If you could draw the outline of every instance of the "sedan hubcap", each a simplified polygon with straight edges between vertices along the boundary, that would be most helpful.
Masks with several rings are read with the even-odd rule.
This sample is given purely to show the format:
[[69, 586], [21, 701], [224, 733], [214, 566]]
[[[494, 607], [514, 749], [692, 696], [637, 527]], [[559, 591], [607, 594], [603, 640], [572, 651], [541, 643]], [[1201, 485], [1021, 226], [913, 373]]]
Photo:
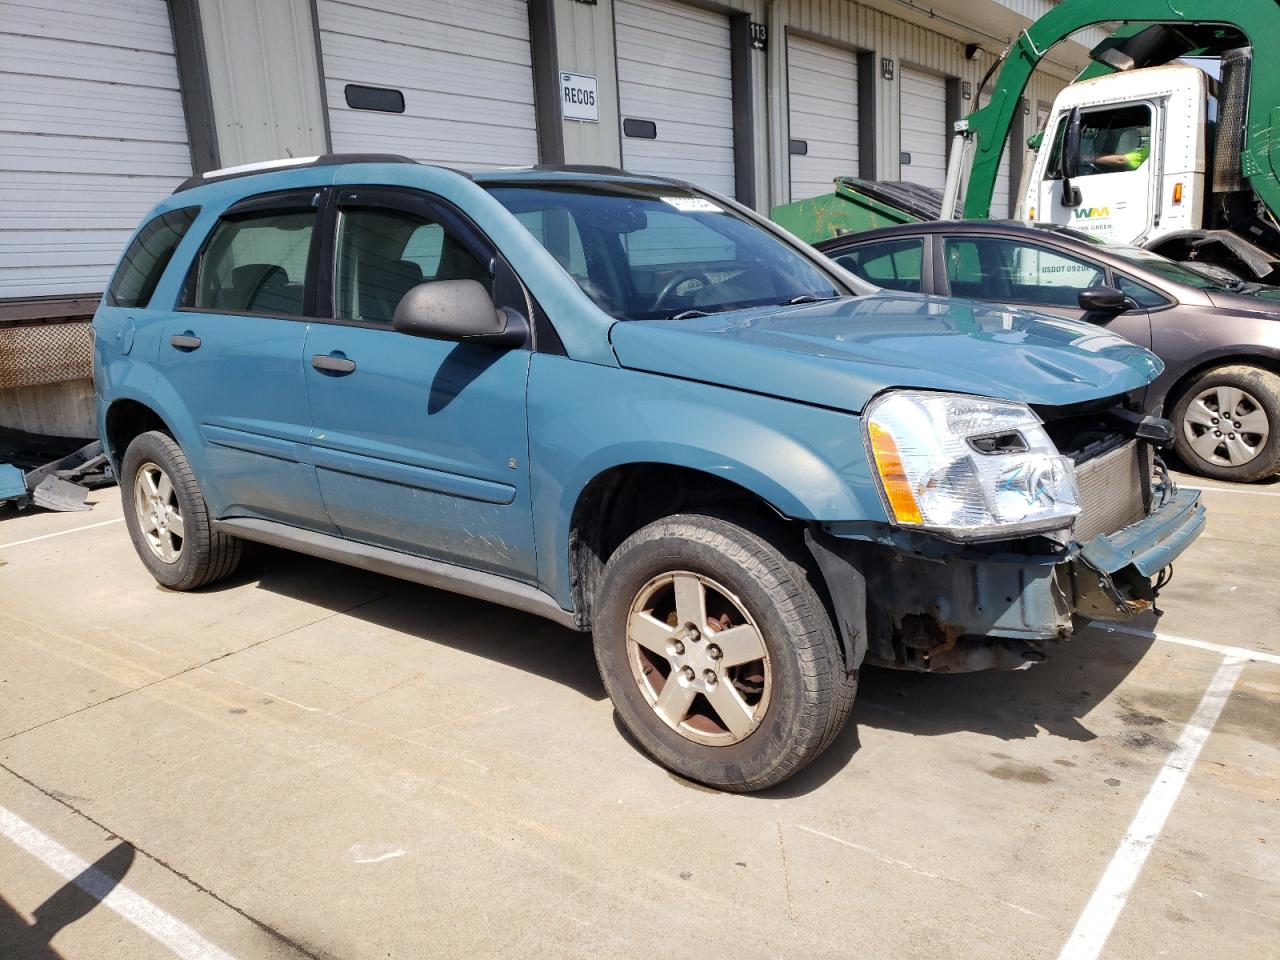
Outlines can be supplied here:
[[162, 468], [152, 462], [146, 462], [138, 469], [133, 486], [135, 513], [144, 537], [153, 554], [164, 563], [175, 563], [180, 559], [184, 537], [184, 523], [176, 493], [170, 480]]
[[740, 600], [717, 582], [693, 572], [677, 571], [653, 579], [639, 591], [630, 609], [627, 628], [628, 657], [636, 681], [644, 697], [663, 722], [691, 741], [722, 747], [739, 742], [756, 730], [768, 710], [771, 688], [771, 667], [763, 636]]
[[1219, 466], [1239, 466], [1254, 460], [1266, 444], [1271, 429], [1266, 412], [1252, 395], [1236, 386], [1220, 385], [1201, 392], [1189, 404], [1182, 423], [1185, 438], [1193, 451], [1204, 461]]

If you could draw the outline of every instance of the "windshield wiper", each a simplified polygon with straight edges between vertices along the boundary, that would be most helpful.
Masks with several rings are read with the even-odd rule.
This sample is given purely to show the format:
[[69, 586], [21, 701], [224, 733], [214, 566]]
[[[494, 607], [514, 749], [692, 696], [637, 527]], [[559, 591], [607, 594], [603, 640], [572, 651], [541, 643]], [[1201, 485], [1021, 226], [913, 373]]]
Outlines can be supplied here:
[[790, 299], [781, 305], [796, 305], [810, 303], [824, 302], [836, 299], [838, 298], [834, 296], [828, 297], [821, 297], [809, 294], [801, 294]]
[[667, 317], [666, 320], [683, 320], [696, 318], [710, 316], [710, 312], [694, 309], [688, 309]]

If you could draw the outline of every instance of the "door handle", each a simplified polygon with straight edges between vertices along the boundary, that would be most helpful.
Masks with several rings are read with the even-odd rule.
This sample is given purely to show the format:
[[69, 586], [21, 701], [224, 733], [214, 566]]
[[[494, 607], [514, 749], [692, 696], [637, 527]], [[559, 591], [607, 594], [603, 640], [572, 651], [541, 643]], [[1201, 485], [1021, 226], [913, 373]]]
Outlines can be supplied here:
[[344, 375], [353, 372], [357, 366], [355, 362], [342, 355], [312, 355], [311, 364], [314, 368], [323, 372]]
[[201, 346], [201, 340], [190, 331], [184, 333], [171, 336], [170, 343], [174, 348], [185, 351], [193, 351]]

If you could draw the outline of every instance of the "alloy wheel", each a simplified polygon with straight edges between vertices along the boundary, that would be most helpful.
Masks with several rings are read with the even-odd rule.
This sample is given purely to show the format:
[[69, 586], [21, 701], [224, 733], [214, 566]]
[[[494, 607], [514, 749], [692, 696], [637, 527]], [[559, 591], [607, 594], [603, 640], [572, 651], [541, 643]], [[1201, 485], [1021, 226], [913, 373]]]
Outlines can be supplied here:
[[180, 559], [184, 540], [184, 523], [176, 493], [171, 480], [162, 468], [152, 461], [146, 461], [138, 468], [133, 485], [135, 513], [144, 538], [153, 554], [164, 563], [174, 564]]
[[632, 604], [627, 622], [627, 650], [634, 678], [647, 702], [666, 725], [693, 742], [714, 746], [728, 746], [742, 741], [757, 729], [768, 710], [772, 683], [771, 665], [762, 633], [740, 599], [713, 579], [688, 571], [675, 571], [652, 579], [640, 590]]

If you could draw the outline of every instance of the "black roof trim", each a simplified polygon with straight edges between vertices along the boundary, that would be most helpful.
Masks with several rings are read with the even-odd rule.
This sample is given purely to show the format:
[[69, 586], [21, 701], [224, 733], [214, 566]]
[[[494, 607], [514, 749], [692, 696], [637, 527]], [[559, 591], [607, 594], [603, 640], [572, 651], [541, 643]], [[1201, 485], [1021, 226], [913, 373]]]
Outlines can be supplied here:
[[210, 171], [211, 175], [197, 174], [187, 179], [174, 190], [174, 194], [203, 185], [239, 178], [287, 170], [308, 169], [316, 167], [362, 163], [397, 163], [412, 164], [418, 162], [402, 155], [369, 153], [335, 153], [322, 155], [308, 162], [291, 164], [285, 166], [238, 170], [234, 167], [228, 168], [228, 172]]
[[535, 164], [532, 169], [540, 171], [588, 174], [611, 176], [645, 177], [641, 174], [633, 174], [620, 168], [603, 165], [579, 164], [569, 163], [565, 164]]

